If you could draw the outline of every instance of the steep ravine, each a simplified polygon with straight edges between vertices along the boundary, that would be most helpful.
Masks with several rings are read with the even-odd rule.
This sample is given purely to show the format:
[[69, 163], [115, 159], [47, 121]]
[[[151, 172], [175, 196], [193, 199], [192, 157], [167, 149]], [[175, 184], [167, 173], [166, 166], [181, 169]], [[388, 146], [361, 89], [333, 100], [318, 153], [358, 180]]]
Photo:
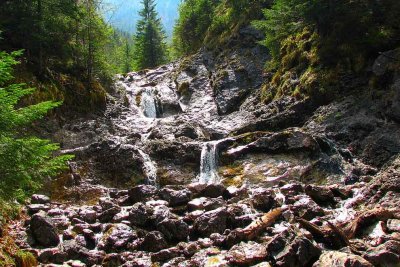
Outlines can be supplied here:
[[[374, 66], [373, 76], [379, 77], [391, 73], [390, 89], [382, 93], [392, 96], [389, 105], [386, 97], [372, 98], [368, 90], [363, 90], [321, 107], [309, 100], [297, 100], [287, 97], [265, 105], [259, 100], [259, 89], [263, 81], [263, 66], [269, 55], [260, 45], [240, 46], [233, 44], [232, 48], [217, 52], [201, 51], [190, 58], [155, 69], [118, 76], [114, 92], [110, 95], [105, 115], [89, 119], [76, 119], [64, 125], [53, 133], [53, 139], [61, 144], [64, 152], [77, 155], [68, 173], [46, 185], [45, 193], [51, 198], [36, 194], [26, 208], [27, 215], [26, 223], [12, 225], [10, 229], [20, 247], [32, 251], [43, 265], [66, 264], [70, 266], [357, 266], [399, 266], [400, 262], [400, 135], [399, 114], [400, 81], [398, 73], [390, 67], [390, 61], [379, 58]], [[251, 31], [242, 31], [243, 38], [256, 38]]]

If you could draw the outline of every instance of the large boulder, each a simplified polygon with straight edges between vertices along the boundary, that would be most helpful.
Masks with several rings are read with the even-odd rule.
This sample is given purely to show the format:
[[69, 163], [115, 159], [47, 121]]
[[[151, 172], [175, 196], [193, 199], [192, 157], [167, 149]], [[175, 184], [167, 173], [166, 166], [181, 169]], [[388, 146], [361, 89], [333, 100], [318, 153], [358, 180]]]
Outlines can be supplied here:
[[128, 193], [130, 199], [133, 203], [134, 204], [138, 202], [143, 202], [149, 200], [157, 195], [157, 191], [158, 191], [156, 187], [149, 185], [139, 185], [129, 190]]
[[373, 267], [373, 265], [366, 260], [359, 256], [342, 252], [336, 251], [327, 251], [329, 252], [324, 252], [320, 257], [318, 261], [312, 266], [315, 267]]
[[191, 199], [191, 191], [187, 189], [177, 190], [176, 190], [172, 188], [164, 188], [159, 192], [160, 197], [168, 202], [170, 206], [178, 206], [187, 204]]
[[309, 266], [316, 261], [317, 261], [321, 253], [321, 249], [316, 245], [309, 239], [300, 233], [295, 230], [289, 228], [281, 233], [273, 237], [271, 241], [266, 244], [266, 248], [268, 252], [274, 259], [276, 266], [282, 267], [301, 266]]
[[209, 236], [214, 233], [218, 233], [222, 234], [227, 228], [227, 224], [229, 219], [229, 214], [225, 208], [218, 208], [218, 209], [207, 212], [203, 214], [195, 220], [193, 225], [194, 231], [202, 236]]
[[157, 229], [164, 235], [167, 240], [174, 242], [183, 241], [187, 241], [189, 234], [189, 227], [186, 223], [181, 220], [175, 219], [165, 219], [157, 225]]
[[34, 194], [33, 196], [32, 194], [31, 200], [31, 204], [46, 204], [50, 203], [50, 199], [49, 197], [44, 195]]
[[152, 231], [147, 234], [144, 238], [143, 242], [141, 244], [140, 248], [145, 251], [153, 252], [157, 252], [168, 247], [168, 245], [162, 233], [161, 233], [157, 231]]
[[128, 249], [128, 245], [136, 239], [138, 238], [136, 232], [130, 227], [124, 224], [118, 224], [114, 225], [111, 225], [109, 229], [105, 232], [99, 243], [98, 248], [107, 252], [112, 252], [126, 250]]
[[267, 257], [267, 251], [264, 245], [253, 242], [249, 242], [247, 243], [241, 243], [232, 247], [227, 253], [226, 258], [228, 262], [235, 266], [250, 266], [263, 260]]
[[32, 216], [30, 223], [30, 230], [34, 239], [38, 245], [45, 247], [54, 247], [58, 245], [60, 241], [59, 236], [53, 223], [51, 219], [44, 212], [40, 212]]

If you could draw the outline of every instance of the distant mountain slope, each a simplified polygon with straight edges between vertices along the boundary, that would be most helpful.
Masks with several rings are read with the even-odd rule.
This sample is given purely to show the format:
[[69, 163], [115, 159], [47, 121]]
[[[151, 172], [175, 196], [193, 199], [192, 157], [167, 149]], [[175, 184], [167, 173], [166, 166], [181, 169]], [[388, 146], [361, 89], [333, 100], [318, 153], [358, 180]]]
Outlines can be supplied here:
[[[135, 33], [135, 25], [139, 18], [138, 12], [142, 8], [141, 4], [141, 0], [104, 0], [104, 4], [103, 11], [107, 21], [115, 27], [123, 31], [130, 33]], [[166, 31], [168, 36], [171, 36], [175, 20], [177, 19], [178, 15], [178, 7], [181, 0], [157, 0], [157, 10], [161, 18]]]

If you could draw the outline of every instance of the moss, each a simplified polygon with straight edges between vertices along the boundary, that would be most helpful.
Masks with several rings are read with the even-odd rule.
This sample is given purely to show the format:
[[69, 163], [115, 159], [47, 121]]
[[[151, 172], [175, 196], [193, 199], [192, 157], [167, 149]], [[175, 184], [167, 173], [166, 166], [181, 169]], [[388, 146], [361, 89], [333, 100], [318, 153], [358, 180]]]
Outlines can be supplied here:
[[141, 105], [142, 95], [141, 93], [140, 93], [136, 95], [135, 100], [137, 106], [140, 106]]
[[179, 85], [177, 89], [178, 93], [182, 96], [186, 97], [190, 95], [190, 89], [189, 91], [190, 85], [190, 83], [186, 81], [180, 84]]
[[275, 72], [269, 82], [262, 87], [262, 101], [267, 102], [286, 96], [293, 96], [299, 99], [306, 98], [310, 96], [320, 96], [320, 88], [324, 88], [320, 83], [324, 77], [320, 74], [320, 69], [316, 68], [319, 66], [320, 60], [318, 54], [319, 40], [319, 36], [305, 27], [302, 31], [285, 39], [282, 43], [280, 51], [280, 56], [279, 63]]
[[7, 231], [6, 235], [1, 237], [0, 242], [0, 267], [9, 267], [13, 266], [22, 267], [29, 267], [38, 266], [38, 263], [35, 257], [32, 253], [19, 249], [15, 242], [15, 238], [9, 235], [11, 231]]
[[38, 263], [36, 259], [32, 253], [21, 250], [19, 250], [15, 255], [15, 260], [17, 267], [29, 267], [38, 266]]

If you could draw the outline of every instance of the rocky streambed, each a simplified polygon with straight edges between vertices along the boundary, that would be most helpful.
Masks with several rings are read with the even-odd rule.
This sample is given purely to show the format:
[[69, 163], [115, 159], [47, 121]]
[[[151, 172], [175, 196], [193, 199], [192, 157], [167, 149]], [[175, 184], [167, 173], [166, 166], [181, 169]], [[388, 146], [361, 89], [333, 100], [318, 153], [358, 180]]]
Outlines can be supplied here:
[[255, 42], [261, 38], [255, 31], [243, 29], [238, 40], [232, 40], [231, 48], [212, 52], [203, 50], [189, 58], [152, 70], [148, 70], [117, 77], [115, 88], [110, 94], [104, 115], [70, 119], [57, 125], [49, 123], [43, 134], [62, 145], [63, 153], [75, 154], [76, 158], [70, 162], [70, 170], [55, 180], [49, 180], [40, 195], [35, 195], [26, 207], [24, 220], [11, 224], [8, 230], [20, 247], [34, 253], [42, 265], [95, 266], [399, 266], [400, 244], [400, 114], [398, 110], [400, 87], [398, 72], [385, 54], [376, 59], [371, 75], [376, 81], [383, 80], [387, 86], [379, 91], [379, 97], [371, 97], [368, 80], [348, 78], [341, 85], [350, 92], [344, 97], [324, 106], [308, 99], [299, 100], [287, 96], [264, 105], [260, 99], [260, 87], [268, 75], [262, 71], [269, 54]]

